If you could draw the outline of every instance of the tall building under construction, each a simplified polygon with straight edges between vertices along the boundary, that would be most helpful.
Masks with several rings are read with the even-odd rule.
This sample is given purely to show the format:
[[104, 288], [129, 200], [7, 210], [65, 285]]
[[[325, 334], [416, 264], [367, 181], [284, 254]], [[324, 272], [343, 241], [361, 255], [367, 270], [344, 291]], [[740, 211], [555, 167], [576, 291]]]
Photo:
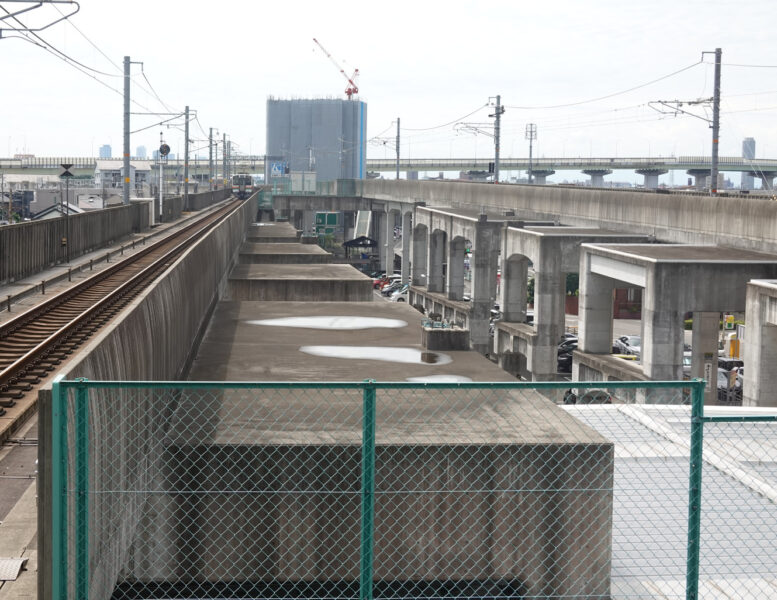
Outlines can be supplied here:
[[267, 176], [269, 181], [286, 173], [297, 171], [315, 171], [317, 181], [329, 181], [346, 178], [361, 179], [366, 176], [366, 131], [367, 103], [357, 100], [323, 99], [302, 99], [284, 100], [269, 98], [267, 102]]

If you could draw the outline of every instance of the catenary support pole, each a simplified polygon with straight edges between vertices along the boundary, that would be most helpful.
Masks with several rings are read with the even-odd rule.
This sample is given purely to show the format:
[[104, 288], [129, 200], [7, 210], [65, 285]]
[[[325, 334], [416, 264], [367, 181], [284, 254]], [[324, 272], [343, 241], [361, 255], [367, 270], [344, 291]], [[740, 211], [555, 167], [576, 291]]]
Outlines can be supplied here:
[[185, 129], [184, 133], [185, 137], [184, 152], [184, 210], [188, 210], [189, 204], [189, 125], [189, 107], [188, 104], [185, 108]]
[[130, 180], [130, 57], [125, 55], [124, 60], [124, 112], [123, 135], [123, 203], [125, 205], [129, 204]]
[[396, 179], [399, 180], [400, 176], [400, 119], [398, 116], [397, 121], [396, 148]]
[[212, 126], [209, 130], [209, 191], [213, 191], [214, 170], [213, 153], [213, 129]]
[[722, 52], [721, 48], [716, 48], [715, 53], [714, 87], [713, 104], [712, 143], [710, 194], [717, 195], [718, 191], [719, 149], [720, 111], [721, 73], [721, 66]]

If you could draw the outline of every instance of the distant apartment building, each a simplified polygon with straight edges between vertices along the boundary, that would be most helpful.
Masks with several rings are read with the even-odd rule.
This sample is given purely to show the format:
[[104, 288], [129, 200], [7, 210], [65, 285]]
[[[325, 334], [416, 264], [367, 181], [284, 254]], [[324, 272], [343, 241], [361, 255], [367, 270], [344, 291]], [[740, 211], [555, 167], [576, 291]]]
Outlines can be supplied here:
[[138, 146], [136, 150], [136, 158], [141, 159], [146, 159], [147, 157], [147, 150], [145, 146]]
[[[754, 138], [748, 137], [743, 140], [742, 147], [742, 157], [748, 160], [752, 160], [755, 159], [756, 145]], [[741, 172], [741, 189], [746, 190], [750, 190], [754, 189], [754, 177], [747, 172]]]
[[99, 159], [108, 159], [112, 158], [112, 149], [110, 145], [106, 144], [99, 147]]

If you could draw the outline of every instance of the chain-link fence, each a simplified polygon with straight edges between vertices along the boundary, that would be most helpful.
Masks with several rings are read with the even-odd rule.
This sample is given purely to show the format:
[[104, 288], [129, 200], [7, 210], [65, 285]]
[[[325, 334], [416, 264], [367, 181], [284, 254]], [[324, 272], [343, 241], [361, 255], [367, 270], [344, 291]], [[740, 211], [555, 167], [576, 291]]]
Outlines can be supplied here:
[[[611, 599], [620, 598], [696, 598], [696, 586], [729, 586], [731, 598], [770, 597], [741, 595], [743, 578], [766, 591], [775, 568], [775, 441], [766, 460], [759, 453], [769, 438], [765, 423], [714, 424], [727, 432], [705, 442], [705, 485], [699, 499], [700, 462], [692, 449], [705, 419], [700, 402], [704, 382], [568, 383], [264, 383], [252, 384], [60, 382], [55, 383], [52, 431], [53, 525], [52, 588], [56, 599], [247, 598], [380, 599], [461, 598]], [[720, 548], [726, 543], [741, 549], [734, 560]], [[749, 454], [731, 454], [742, 449], [741, 440], [751, 440]]]

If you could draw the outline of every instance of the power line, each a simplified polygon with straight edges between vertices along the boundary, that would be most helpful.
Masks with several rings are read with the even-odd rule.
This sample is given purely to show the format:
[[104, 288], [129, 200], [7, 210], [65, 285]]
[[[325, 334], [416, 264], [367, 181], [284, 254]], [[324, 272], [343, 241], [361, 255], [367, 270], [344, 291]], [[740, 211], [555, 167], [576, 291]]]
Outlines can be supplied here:
[[471, 116], [489, 105], [487, 103], [480, 106], [473, 111], [465, 115], [447, 123], [440, 125], [432, 127], [424, 128], [400, 128], [404, 131], [427, 131], [431, 130], [438, 129], [452, 125], [458, 122]]
[[658, 78], [636, 86], [624, 90], [599, 97], [581, 101], [563, 104], [542, 106], [516, 106], [508, 105], [507, 108], [526, 110], [551, 109], [575, 106], [596, 102], [634, 91], [648, 86], [681, 73], [701, 64], [701, 60], [678, 70]]
[[[100, 48], [85, 34], [71, 21], [68, 18], [67, 22], [91, 45], [109, 62], [121, 73], [123, 73], [123, 68], [116, 63]], [[57, 5], [53, 5], [56, 10], [61, 14], [63, 14]]]

